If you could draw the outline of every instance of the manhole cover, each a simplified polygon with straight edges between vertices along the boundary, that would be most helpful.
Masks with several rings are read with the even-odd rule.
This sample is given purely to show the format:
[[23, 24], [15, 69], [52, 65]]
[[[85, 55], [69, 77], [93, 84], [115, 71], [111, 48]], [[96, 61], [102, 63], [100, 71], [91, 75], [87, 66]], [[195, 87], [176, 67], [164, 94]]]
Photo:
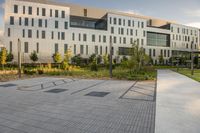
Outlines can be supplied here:
[[0, 85], [0, 87], [12, 87], [17, 85], [15, 84], [3, 84], [5, 85]]
[[97, 92], [93, 91], [95, 92], [91, 92], [85, 95], [86, 96], [92, 96], [99, 97], [103, 97], [109, 94], [111, 92]]
[[53, 93], [59, 93], [67, 91], [67, 89], [52, 89], [44, 92]]

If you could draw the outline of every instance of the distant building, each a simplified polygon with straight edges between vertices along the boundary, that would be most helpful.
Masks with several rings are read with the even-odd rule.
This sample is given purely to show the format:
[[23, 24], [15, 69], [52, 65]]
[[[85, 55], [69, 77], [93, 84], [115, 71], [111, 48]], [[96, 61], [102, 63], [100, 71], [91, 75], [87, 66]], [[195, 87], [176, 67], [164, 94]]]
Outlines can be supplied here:
[[36, 51], [39, 56], [40, 62], [47, 62], [52, 61], [52, 55], [56, 52], [60, 52], [64, 57], [64, 53], [69, 49], [71, 49], [73, 55], [81, 54], [82, 57], [87, 58], [92, 54], [102, 55], [109, 54], [110, 42], [113, 44], [113, 57], [118, 59], [129, 55], [129, 50], [132, 45], [131, 44], [136, 41], [139, 45], [141, 47], [145, 48], [145, 52], [153, 59], [154, 63], [158, 63], [158, 58], [161, 54], [164, 58], [166, 64], [171, 57], [179, 52], [190, 52], [192, 48], [195, 52], [200, 50], [199, 35], [199, 29], [178, 24], [174, 22], [156, 19], [151, 17], [135, 15], [126, 13], [80, 6], [72, 4], [58, 3], [46, 0], [6, 0], [5, 9], [5, 35], [5, 45], [9, 52], [11, 52], [15, 55], [17, 55], [17, 42], [18, 38], [21, 39], [23, 56], [25, 62], [29, 62], [29, 56], [32, 51]]

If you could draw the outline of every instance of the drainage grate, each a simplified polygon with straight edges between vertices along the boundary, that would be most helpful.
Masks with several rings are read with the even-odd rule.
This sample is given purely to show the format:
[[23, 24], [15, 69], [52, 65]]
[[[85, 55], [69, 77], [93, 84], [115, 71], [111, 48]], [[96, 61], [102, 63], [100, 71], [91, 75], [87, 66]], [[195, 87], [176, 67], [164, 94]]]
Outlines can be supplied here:
[[5, 85], [0, 85], [0, 87], [12, 87], [17, 85], [15, 84], [3, 84]]
[[67, 91], [67, 89], [52, 89], [44, 92], [53, 93], [59, 93]]
[[85, 95], [86, 96], [90, 96], [99, 97], [103, 97], [109, 94], [111, 92], [98, 92], [92, 91], [94, 92], [91, 92]]

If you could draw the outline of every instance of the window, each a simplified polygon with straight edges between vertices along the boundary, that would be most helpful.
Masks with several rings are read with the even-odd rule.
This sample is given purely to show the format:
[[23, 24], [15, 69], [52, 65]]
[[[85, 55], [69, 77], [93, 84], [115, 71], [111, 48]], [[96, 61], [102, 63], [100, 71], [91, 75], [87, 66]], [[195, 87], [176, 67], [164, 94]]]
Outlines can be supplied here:
[[22, 36], [25, 37], [25, 30], [23, 28], [23, 30], [22, 33], [23, 31]]
[[87, 17], [87, 9], [84, 9], [84, 16]]
[[102, 55], [102, 46], [100, 46], [100, 55]]
[[118, 23], [117, 22], [117, 19], [115, 17], [114, 19], [114, 24]]
[[42, 27], [42, 19], [39, 19], [38, 22], [38, 27]]
[[125, 29], [121, 28], [121, 35], [124, 35], [124, 30]]
[[44, 8], [42, 8], [42, 16], [46, 16], [46, 9]]
[[114, 34], [114, 27], [111, 27], [111, 33]]
[[19, 19], [19, 25], [22, 25], [22, 20], [20, 16]]
[[67, 53], [68, 49], [68, 44], [64, 44], [64, 54]]
[[54, 16], [52, 14], [52, 9], [50, 9], [50, 17]]
[[150, 48], [149, 50], [149, 56], [151, 57], [152, 56], [152, 52]]
[[51, 39], [54, 39], [54, 32], [52, 30], [51, 35]]
[[95, 42], [95, 35], [92, 35], [92, 42]]
[[130, 30], [130, 35], [133, 36], [133, 29]]
[[99, 35], [99, 42], [101, 42], [101, 35]]
[[76, 45], [74, 43], [74, 53], [76, 56]]
[[86, 45], [86, 55], [88, 55], [88, 45]]
[[83, 34], [83, 41], [87, 41], [87, 35], [85, 34]]
[[98, 55], [98, 46], [95, 46], [95, 54]]
[[61, 40], [65, 40], [65, 32], [62, 32], [61, 35]]
[[80, 45], [80, 54], [84, 54], [84, 46], [82, 45]]
[[8, 36], [9, 38], [11, 33], [9, 32], [11, 32], [9, 27], [8, 30]]
[[39, 32], [38, 29], [36, 34], [38, 35], [36, 35], [38, 39], [39, 37]]
[[75, 35], [76, 34], [72, 33], [72, 38], [73, 42], [75, 39]]
[[110, 17], [110, 24], [112, 24], [112, 17]]
[[126, 44], [126, 38], [124, 36], [123, 41], [123, 43]]
[[108, 49], [106, 45], [105, 50], [105, 54], [107, 54], [108, 53]]
[[60, 32], [58, 32], [58, 40], [60, 40]]
[[121, 24], [121, 20], [120, 18], [118, 23], [119, 23], [120, 26]]
[[12, 16], [10, 16], [10, 25], [14, 25], [14, 17]]
[[153, 51], [153, 55], [155, 58], [156, 53], [154, 48]]
[[141, 22], [141, 27], [144, 28], [144, 22]]
[[28, 9], [28, 14], [31, 15], [32, 15], [32, 7], [29, 6]]
[[39, 16], [39, 8], [37, 8], [37, 16]]
[[10, 48], [9, 52], [12, 53], [12, 41], [10, 41]]
[[106, 43], [106, 36], [103, 36], [103, 42]]
[[32, 38], [32, 30], [29, 29], [28, 32], [28, 38]]
[[59, 27], [58, 24], [60, 22], [56, 21], [55, 22], [55, 28], [58, 28]]
[[46, 32], [44, 31], [42, 31], [42, 39], [45, 39], [46, 37]]
[[55, 53], [59, 52], [58, 51], [58, 44], [56, 43], [54, 47]]
[[68, 22], [65, 22], [64, 25], [65, 25], [65, 29], [68, 29]]
[[134, 27], [134, 21], [132, 21], [132, 27]]
[[128, 25], [130, 28], [131, 24], [131, 20], [128, 20]]
[[64, 17], [65, 19], [65, 11], [62, 11], [61, 15], [63, 19]]
[[138, 20], [138, 28], [140, 28], [140, 22]]
[[45, 26], [47, 29], [48, 24], [47, 19], [45, 21]]
[[39, 43], [36, 43], [36, 52], [39, 53]]
[[18, 5], [14, 5], [14, 13], [18, 13]]
[[136, 33], [138, 33], [136, 29], [135, 33], [136, 37], [138, 34]]
[[25, 26], [26, 26], [30, 25], [28, 24], [29, 22], [28, 18], [25, 18]]
[[116, 41], [116, 37], [113, 38], [113, 43], [116, 43], [117, 39]]
[[58, 10], [55, 10], [55, 17], [58, 18]]
[[24, 45], [24, 53], [28, 53], [29, 52], [28, 49], [29, 51], [28, 46], [28, 42], [25, 42]]
[[81, 41], [81, 34], [79, 32], [79, 41]]
[[141, 45], [144, 45], [144, 39], [141, 39]]
[[26, 9], [24, 5], [23, 7], [23, 14], [25, 14], [25, 9]]
[[34, 26], [34, 19], [32, 17], [32, 26]]

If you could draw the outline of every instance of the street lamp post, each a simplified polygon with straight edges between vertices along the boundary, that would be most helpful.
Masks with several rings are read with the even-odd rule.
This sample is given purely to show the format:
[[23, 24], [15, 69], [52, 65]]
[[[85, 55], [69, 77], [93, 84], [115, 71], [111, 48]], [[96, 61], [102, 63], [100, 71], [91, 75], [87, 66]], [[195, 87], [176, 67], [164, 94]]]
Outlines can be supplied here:
[[112, 46], [112, 36], [110, 36], [110, 56], [109, 60], [110, 58], [109, 63], [109, 69], [110, 77], [111, 79], [113, 75], [112, 74], [112, 57], [113, 53]]
[[194, 42], [192, 40], [191, 47], [191, 75], [194, 75], [194, 62], [193, 49], [193, 44]]
[[21, 77], [21, 42], [19, 38], [18, 40], [18, 73], [20, 79]]

